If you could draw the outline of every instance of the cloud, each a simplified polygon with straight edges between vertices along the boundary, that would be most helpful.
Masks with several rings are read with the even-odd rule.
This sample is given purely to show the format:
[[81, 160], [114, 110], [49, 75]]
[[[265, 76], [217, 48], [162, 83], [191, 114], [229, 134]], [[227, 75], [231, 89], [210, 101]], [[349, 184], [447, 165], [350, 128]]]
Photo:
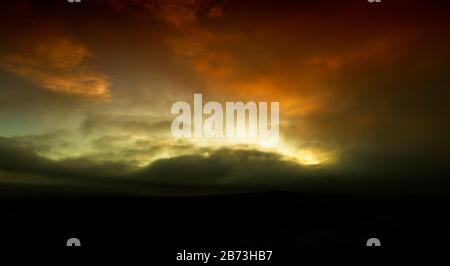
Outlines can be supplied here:
[[96, 71], [89, 67], [84, 61], [92, 55], [86, 46], [82, 43], [73, 38], [65, 36], [56, 36], [52, 37], [44, 36], [41, 40], [31, 43], [30, 46], [20, 51], [0, 55], [0, 67], [29, 80], [41, 87], [54, 92], [92, 98], [108, 98], [110, 84], [107, 76]]
[[189, 155], [172, 158], [156, 160], [143, 169], [136, 173], [135, 177], [153, 180], [167, 184], [208, 185], [240, 185], [246, 187], [252, 186], [256, 187], [263, 186], [270, 186], [274, 188], [287, 182], [295, 183], [305, 181], [319, 173], [318, 168], [315, 169], [303, 167], [293, 162], [286, 160], [279, 155], [272, 153], [253, 150], [242, 150], [220, 149], [211, 152], [205, 155]]
[[119, 115], [97, 114], [88, 114], [86, 118], [81, 125], [81, 131], [86, 134], [105, 132], [117, 132], [135, 134], [150, 134], [154, 136], [165, 134], [168, 135], [172, 121], [143, 115]]
[[148, 126], [152, 128], [159, 125], [152, 125], [152, 123], [136, 124], [132, 117], [122, 117], [118, 116], [117, 121], [109, 120], [93, 120], [100, 122], [88, 127], [83, 123], [80, 129], [74, 130], [57, 130], [39, 134], [30, 134], [10, 137], [11, 141], [41, 157], [54, 161], [58, 161], [71, 160], [75, 158], [80, 158], [84, 160], [95, 159], [94, 161], [115, 162], [134, 168], [144, 166], [158, 158], [184, 154], [195, 153], [201, 150], [187, 141], [177, 140], [167, 137], [163, 137], [150, 131], [146, 130]]
[[174, 195], [206, 193], [221, 193], [225, 191], [257, 191], [263, 189], [285, 189], [286, 181], [292, 185], [292, 181], [304, 182], [309, 178], [315, 177], [314, 171], [305, 169], [294, 163], [286, 161], [278, 155], [250, 150], [234, 150], [224, 149], [210, 152], [206, 155], [189, 155], [157, 160], [142, 168], [135, 168], [122, 162], [104, 160], [96, 156], [73, 158], [58, 160], [51, 160], [39, 155], [16, 140], [5, 138], [0, 138], [0, 151], [3, 156], [0, 159], [0, 182], [12, 184], [44, 184], [55, 186], [54, 192], [58, 191], [58, 187], [65, 189], [78, 186], [86, 186], [91, 193], [97, 189], [103, 193], [106, 187], [112, 193], [134, 194], [139, 193], [148, 194], [164, 192], [168, 195]]
[[127, 1], [121, 0], [109, 0], [110, 5], [117, 11], [144, 17], [148, 17], [168, 24], [177, 28], [189, 27], [199, 22], [199, 19], [204, 18], [220, 18], [223, 14], [223, 0], [166, 0], [158, 1], [136, 0]]
[[[358, 182], [370, 182], [388, 186], [399, 180], [406, 185], [428, 174], [448, 173], [445, 166], [450, 146], [448, 127], [450, 123], [449, 90], [448, 16], [443, 8], [425, 1], [403, 1], [387, 4], [376, 12], [366, 2], [298, 1], [273, 2], [252, 0], [244, 1], [178, 1], [110, 0], [111, 6], [89, 5], [89, 9], [60, 9], [59, 5], [36, 8], [41, 5], [28, 5], [18, 9], [1, 9], [4, 46], [0, 47], [0, 66], [9, 71], [0, 73], [2, 95], [1, 114], [2, 134], [12, 137], [19, 145], [4, 152], [31, 164], [23, 166], [28, 172], [51, 176], [77, 176], [82, 173], [70, 168], [70, 162], [82, 169], [93, 169], [85, 176], [95, 179], [101, 165], [116, 162], [135, 169], [145, 166], [142, 170], [124, 175], [126, 182], [167, 182], [172, 186], [193, 184], [255, 186], [305, 187], [305, 180], [311, 180], [325, 189], [333, 183], [351, 188]], [[205, 99], [217, 101], [279, 101], [281, 109], [281, 134], [286, 154], [301, 155], [301, 151], [318, 151], [325, 154], [336, 153], [337, 162], [317, 168], [303, 167], [286, 160], [281, 156], [233, 146], [226, 150], [217, 150], [216, 142], [205, 147], [203, 142], [179, 142], [168, 136], [170, 104], [179, 100], [191, 100], [193, 91], [204, 91]], [[106, 99], [111, 92], [109, 80], [114, 80], [114, 101], [84, 101], [85, 98]], [[5, 161], [2, 167], [9, 171], [20, 171], [15, 162]], [[108, 77], [97, 70], [101, 65], [108, 69]], [[103, 26], [99, 31], [89, 28], [100, 21]], [[63, 127], [67, 132], [51, 133]], [[424, 181], [432, 186], [435, 179]], [[35, 26], [38, 20], [45, 26]], [[81, 14], [83, 19], [73, 23]], [[104, 170], [106, 176], [113, 172]]]
[[11, 138], [0, 138], [0, 152], [2, 155], [0, 161], [0, 171], [24, 174], [30, 174], [58, 179], [72, 178], [79, 179], [83, 179], [120, 176], [130, 170], [129, 166], [122, 163], [106, 161], [96, 161], [89, 158], [74, 158], [59, 160], [52, 160], [41, 156], [29, 148]]
[[[106, 160], [95, 156], [89, 156], [57, 160], [52, 160], [38, 155], [33, 151], [14, 139], [0, 138], [0, 182], [31, 184], [45, 181], [46, 184], [68, 189], [78, 186], [85, 186], [93, 194], [97, 191], [102, 193], [136, 195], [187, 195], [247, 191], [263, 191], [267, 190], [298, 191], [306, 193], [348, 193], [359, 194], [370, 193], [380, 195], [392, 193], [396, 195], [407, 194], [417, 195], [446, 193], [448, 186], [442, 186], [450, 182], [441, 175], [449, 173], [445, 163], [446, 159], [438, 156], [446, 154], [425, 155], [418, 153], [405, 154], [405, 150], [391, 151], [386, 155], [386, 148], [364, 150], [357, 147], [347, 151], [345, 160], [335, 169], [316, 166], [303, 166], [288, 160], [276, 154], [254, 150], [236, 150], [228, 149], [210, 150], [200, 156], [198, 152], [192, 154], [156, 160], [141, 168], [134, 167], [122, 162]], [[437, 161], [428, 161], [433, 157]], [[55, 187], [54, 192], [59, 190]], [[79, 194], [83, 194], [82, 189]]]

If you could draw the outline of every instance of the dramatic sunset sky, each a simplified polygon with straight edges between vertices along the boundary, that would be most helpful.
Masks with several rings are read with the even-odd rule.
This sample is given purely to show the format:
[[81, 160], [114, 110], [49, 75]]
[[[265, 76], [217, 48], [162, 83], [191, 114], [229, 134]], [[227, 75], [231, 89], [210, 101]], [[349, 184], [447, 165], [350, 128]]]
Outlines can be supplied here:
[[[329, 1], [183, 0], [146, 1], [142, 0], [84, 0], [80, 3], [69, 3], [63, 0], [45, 1], [1, 1], [0, 14], [0, 189], [14, 195], [15, 191], [23, 191], [61, 194], [72, 193], [145, 195], [176, 195], [269, 190], [290, 190], [313, 193], [447, 194], [450, 151], [450, 4], [445, 1], [382, 0], [381, 4], [358, 0]], [[170, 126], [174, 117], [169, 111], [176, 100], [192, 102], [194, 93], [203, 93], [204, 101], [276, 101], [280, 103], [280, 143], [274, 147], [261, 146], [258, 141], [241, 141], [213, 139], [174, 139], [170, 133]]]

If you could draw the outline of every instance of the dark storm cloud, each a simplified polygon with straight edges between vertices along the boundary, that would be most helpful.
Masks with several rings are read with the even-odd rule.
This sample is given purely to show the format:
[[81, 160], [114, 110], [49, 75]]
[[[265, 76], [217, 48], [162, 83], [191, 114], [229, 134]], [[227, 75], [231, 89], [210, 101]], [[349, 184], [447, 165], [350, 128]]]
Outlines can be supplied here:
[[382, 183], [389, 183], [389, 179], [395, 182], [395, 179], [407, 181], [408, 178], [411, 181], [416, 182], [418, 178], [428, 179], [427, 182], [438, 181], [441, 177], [446, 179], [450, 174], [450, 170], [448, 166], [450, 162], [450, 156], [449, 151], [442, 148], [407, 147], [394, 144], [389, 145], [381, 142], [376, 146], [371, 147], [361, 144], [347, 147], [343, 152], [347, 155], [341, 159], [339, 167], [346, 169], [344, 172], [351, 176], [363, 176], [370, 180], [386, 181]]
[[[317, 170], [303, 168], [296, 164], [285, 160], [279, 156], [274, 154], [248, 150], [231, 150], [225, 149], [216, 151], [206, 156], [191, 155], [157, 160], [151, 163], [146, 167], [132, 171], [130, 167], [119, 163], [99, 161], [97, 157], [54, 160], [44, 158], [15, 140], [6, 138], [0, 138], [0, 152], [2, 156], [0, 160], [0, 172], [6, 172], [16, 176], [29, 175], [77, 182], [84, 180], [90, 182], [100, 181], [104, 184], [122, 186], [126, 189], [129, 185], [146, 184], [150, 190], [152, 184], [160, 186], [177, 187], [181, 185], [196, 186], [240, 186], [257, 188], [261, 186], [280, 186], [286, 182], [292, 182], [299, 178], [312, 178], [317, 175]], [[250, 180], [254, 184], [251, 186], [247, 185]]]
[[293, 191], [298, 191], [308, 193], [339, 193], [385, 195], [445, 195], [448, 191], [450, 171], [448, 167], [449, 161], [445, 153], [441, 154], [437, 153], [429, 154], [419, 151], [390, 147], [368, 147], [364, 150], [363, 145], [355, 146], [342, 151], [345, 155], [335, 167], [303, 166], [286, 160], [275, 154], [251, 150], [234, 150], [224, 149], [213, 152], [206, 156], [183, 156], [155, 161], [132, 176], [138, 180], [149, 181], [168, 186], [188, 185], [213, 186], [229, 186], [237, 188], [246, 188], [250, 191], [261, 189]]
[[246, 186], [251, 183], [254, 186], [268, 185], [275, 186], [283, 184], [287, 182], [307, 181], [307, 179], [316, 176], [321, 172], [319, 167], [313, 168], [307, 168], [286, 160], [276, 154], [252, 150], [238, 150], [222, 149], [205, 156], [195, 155], [190, 155], [173, 158], [156, 160], [148, 166], [137, 173], [136, 177], [149, 179], [169, 184], [203, 184], [242, 185]]
[[[439, 195], [447, 193], [445, 174], [449, 174], [445, 163], [449, 159], [442, 158], [437, 154], [432, 155], [420, 153], [405, 153], [405, 150], [391, 151], [386, 155], [386, 147], [375, 153], [376, 148], [357, 149], [344, 151], [347, 155], [336, 170], [318, 166], [308, 167], [288, 161], [276, 154], [252, 150], [235, 150], [223, 149], [210, 152], [206, 155], [190, 155], [156, 160], [144, 168], [136, 169], [120, 163], [102, 161], [95, 157], [58, 160], [45, 159], [12, 139], [2, 138], [0, 142], [0, 173], [1, 181], [13, 184], [21, 181], [23, 176], [30, 176], [37, 182], [43, 178], [62, 181], [51, 186], [61, 186], [69, 189], [76, 184], [91, 185], [90, 192], [95, 191], [96, 186], [101, 193], [112, 194], [174, 195], [189, 195], [243, 191], [279, 190], [296, 191], [311, 193], [369, 193], [380, 195], [393, 193], [397, 195], [404, 194], [416, 195], [431, 194]], [[430, 162], [430, 158], [436, 158], [435, 162]], [[79, 194], [83, 195], [83, 190], [77, 190]]]
[[59, 178], [97, 178], [107, 176], [111, 177], [118, 176], [125, 173], [131, 169], [128, 166], [122, 163], [112, 162], [97, 162], [91, 158], [82, 158], [66, 159], [58, 161], [47, 159], [43, 157], [11, 138], [0, 138], [0, 154], [2, 155], [0, 158], [0, 171], [16, 173], [40, 175], [44, 177]]
[[282, 179], [288, 177], [290, 178], [300, 173], [300, 167], [296, 164], [286, 161], [280, 156], [275, 154], [249, 150], [231, 150], [225, 149], [212, 152], [207, 156], [190, 155], [157, 160], [131, 174], [126, 172], [132, 169], [123, 164], [98, 161], [96, 157], [88, 158], [78, 158], [59, 160], [52, 160], [44, 158], [19, 141], [11, 138], [0, 138], [0, 152], [2, 156], [0, 160], [0, 171], [39, 175], [57, 178], [108, 177], [116, 177], [121, 176], [132, 178], [142, 179], [165, 183], [180, 182], [180, 183], [213, 184], [219, 182], [235, 182], [235, 179], [248, 178], [252, 179], [258, 176], [263, 179], [267, 178], [267, 182], [273, 182], [269, 177], [279, 175]]

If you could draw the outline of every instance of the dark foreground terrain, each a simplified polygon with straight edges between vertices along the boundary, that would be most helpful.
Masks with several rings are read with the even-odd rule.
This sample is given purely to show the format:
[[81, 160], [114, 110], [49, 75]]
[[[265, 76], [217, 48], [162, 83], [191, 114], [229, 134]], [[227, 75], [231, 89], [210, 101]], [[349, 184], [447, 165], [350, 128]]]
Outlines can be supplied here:
[[[4, 198], [0, 200], [1, 221], [0, 232], [3, 251], [11, 249], [28, 250], [41, 250], [50, 254], [56, 251], [85, 253], [106, 254], [110, 258], [130, 251], [137, 256], [144, 256], [150, 260], [175, 261], [176, 253], [185, 250], [200, 252], [204, 250], [273, 250], [273, 260], [292, 260], [307, 256], [324, 256], [328, 253], [339, 254], [378, 254], [382, 252], [393, 254], [408, 254], [409, 250], [421, 251], [449, 249], [450, 230], [448, 214], [448, 200], [440, 199], [396, 198], [375, 198], [308, 195], [278, 192], [240, 195], [164, 198], [104, 198], [51, 198], [22, 199]], [[365, 247], [366, 239], [377, 236], [383, 244], [381, 248]], [[65, 247], [66, 240], [71, 237], [79, 238], [83, 245], [79, 248]]]

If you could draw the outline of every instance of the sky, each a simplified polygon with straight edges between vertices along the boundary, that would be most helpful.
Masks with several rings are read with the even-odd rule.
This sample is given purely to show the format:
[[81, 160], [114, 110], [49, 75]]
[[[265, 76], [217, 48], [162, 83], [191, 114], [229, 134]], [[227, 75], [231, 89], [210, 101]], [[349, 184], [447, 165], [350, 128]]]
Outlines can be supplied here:
[[[12, 195], [40, 193], [47, 195], [58, 194], [189, 195], [281, 190], [308, 193], [346, 193], [388, 195], [449, 195], [450, 106], [450, 49], [450, 4], [445, 1], [384, 1], [380, 4], [356, 0], [329, 1], [183, 0], [112, 0], [71, 3], [64, 1], [19, 1], [2, 1], [0, 13], [0, 190]], [[205, 101], [280, 102], [280, 142], [274, 146], [265, 146], [254, 140], [174, 138], [170, 131], [172, 121], [171, 106], [178, 101], [192, 102], [194, 93], [202, 93]]]

